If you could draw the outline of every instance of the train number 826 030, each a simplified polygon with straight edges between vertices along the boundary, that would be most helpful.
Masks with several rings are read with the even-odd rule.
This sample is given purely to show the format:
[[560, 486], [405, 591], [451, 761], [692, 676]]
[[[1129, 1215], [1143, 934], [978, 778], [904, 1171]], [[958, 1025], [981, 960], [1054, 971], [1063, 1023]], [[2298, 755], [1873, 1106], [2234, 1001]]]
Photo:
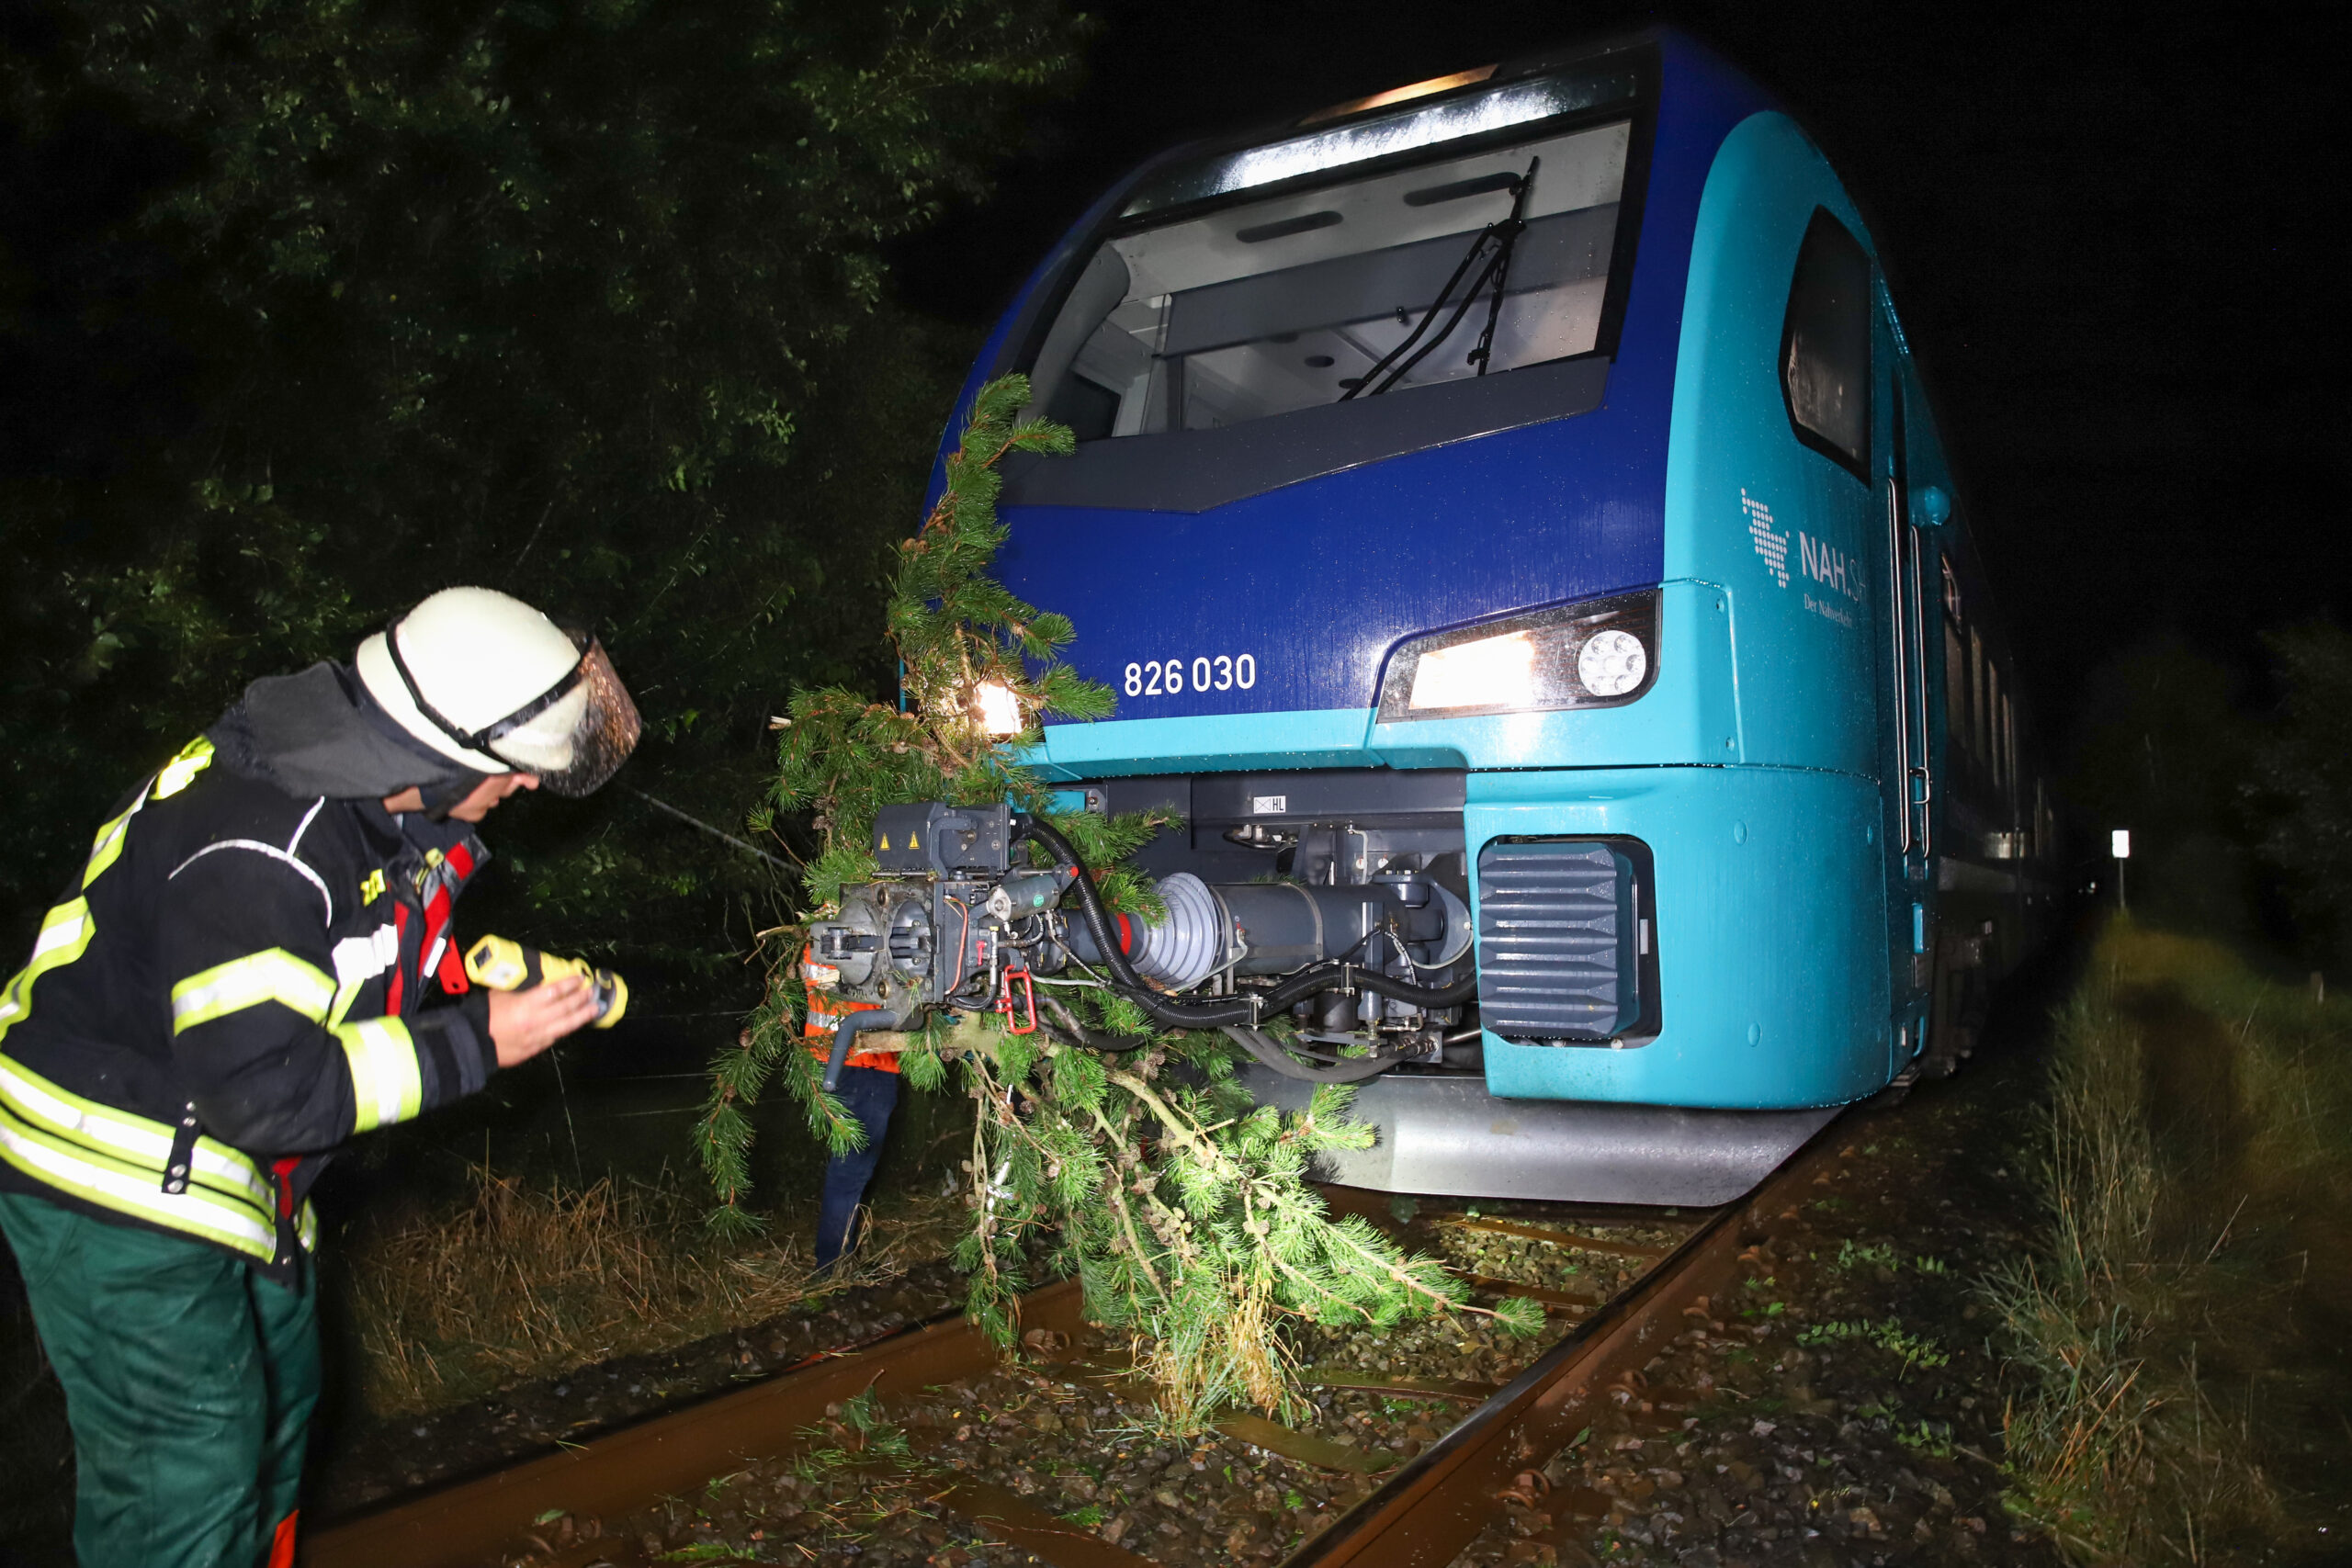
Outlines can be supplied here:
[[1181, 658], [1126, 663], [1125, 670], [1124, 692], [1130, 696], [1173, 695], [1191, 690], [1200, 692], [1253, 688], [1258, 675], [1255, 656], [1246, 653], [1238, 655], [1196, 656], [1188, 662]]

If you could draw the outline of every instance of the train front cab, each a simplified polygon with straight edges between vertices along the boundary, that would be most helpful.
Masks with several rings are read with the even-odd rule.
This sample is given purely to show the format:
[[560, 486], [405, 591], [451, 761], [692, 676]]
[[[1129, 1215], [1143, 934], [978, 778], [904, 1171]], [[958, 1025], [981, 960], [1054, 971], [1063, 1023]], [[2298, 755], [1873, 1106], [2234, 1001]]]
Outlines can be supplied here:
[[1822, 156], [1786, 115], [1765, 110], [1747, 117], [1722, 141], [1699, 205], [1677, 362], [1665, 523], [1667, 584], [1680, 591], [1708, 704], [1684, 723], [1721, 739], [1727, 766], [1500, 775], [1479, 784], [1472, 835], [1622, 831], [1656, 845], [1666, 1028], [1641, 1052], [1559, 1051], [1488, 1041], [1487, 1077], [1495, 1094], [1735, 1107], [1828, 1106], [1867, 1096], [1924, 1060], [1942, 1066], [1981, 1021], [1985, 983], [2041, 935], [2048, 894], [2038, 875], [2051, 829], [2045, 800], [2019, 753], [2016, 688], [1931, 412], [1860, 216]]
[[[1666, 1202], [1716, 1201], [1746, 1188], [1844, 1103], [1871, 1094], [1973, 1022], [1984, 976], [2026, 944], [2024, 886], [2009, 861], [2035, 854], [2047, 823], [2020, 818], [2015, 697], [1959, 519], [1946, 460], [1860, 218], [1828, 165], [1793, 122], [1696, 50], [1668, 38], [1657, 81], [1657, 183], [1648, 190], [1623, 335], [1605, 404], [1537, 426], [1635, 443], [1644, 375], [1665, 418], [1659, 461], [1621, 463], [1634, 482], [1610, 494], [1591, 479], [1592, 449], [1553, 448], [1555, 489], [1582, 491], [1532, 587], [1468, 624], [1471, 636], [1504, 611], [1586, 600], [1608, 513], [1646, 513], [1656, 547], [1645, 577], [1610, 585], [1656, 592], [1654, 676], [1634, 702], [1569, 711], [1419, 718], [1381, 699], [1413, 637], [1329, 627], [1323, 657], [1361, 666], [1359, 706], [1261, 710], [1152, 718], [1050, 728], [1038, 763], [1114, 807], [1170, 798], [1199, 818], [1227, 794], [1247, 802], [1378, 799], [1459, 813], [1462, 871], [1480, 938], [1482, 999], [1490, 998], [1492, 891], [1531, 845], [1618, 845], [1638, 942], [1626, 982], [1645, 994], [1607, 1040], [1576, 1043], [1483, 1032], [1483, 1077], [1394, 1072], [1364, 1087], [1357, 1108], [1382, 1129], [1377, 1146], [1334, 1168], [1339, 1179], [1386, 1190]], [[1530, 431], [1508, 431], [1387, 458], [1391, 499], [1456, 465], [1438, 515], [1490, 554], [1511, 527], [1514, 491], [1493, 479], [1464, 485], [1465, 463], [1541, 486], [1546, 450]], [[1090, 627], [1087, 576], [1046, 570], [1041, 536], [1068, 542], [1113, 515], [1027, 506], [1013, 482], [1014, 587]], [[1196, 512], [1230, 527], [1302, 530], [1357, 471]], [[1126, 644], [1106, 636], [1081, 671], [1118, 684]], [[1163, 861], [1209, 871], [1219, 818]], [[1301, 1099], [1305, 1089], [1260, 1074], [1267, 1099]], [[1465, 528], [1464, 491], [1494, 509]]]

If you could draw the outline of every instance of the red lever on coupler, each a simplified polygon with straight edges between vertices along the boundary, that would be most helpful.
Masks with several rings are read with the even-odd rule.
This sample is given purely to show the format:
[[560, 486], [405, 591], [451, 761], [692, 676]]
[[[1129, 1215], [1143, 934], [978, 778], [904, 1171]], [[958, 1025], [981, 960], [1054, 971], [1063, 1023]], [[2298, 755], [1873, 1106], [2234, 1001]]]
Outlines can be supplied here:
[[[1008, 969], [1002, 974], [1000, 995], [995, 1010], [1007, 1017], [1006, 1033], [1023, 1035], [1036, 1032], [1038, 1026], [1034, 991], [1030, 972], [1025, 969]], [[1015, 1023], [1018, 1015], [1013, 1003], [1012, 984], [1017, 977], [1020, 982], [1027, 1018], [1025, 1025]]]

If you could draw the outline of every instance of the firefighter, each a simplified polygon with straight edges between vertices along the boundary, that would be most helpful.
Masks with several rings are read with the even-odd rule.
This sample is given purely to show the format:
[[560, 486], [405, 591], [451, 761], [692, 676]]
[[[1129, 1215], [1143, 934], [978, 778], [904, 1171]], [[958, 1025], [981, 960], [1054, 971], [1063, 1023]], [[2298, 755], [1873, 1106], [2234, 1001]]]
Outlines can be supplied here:
[[639, 719], [601, 649], [513, 598], [480, 588], [436, 592], [340, 663], [255, 682], [216, 724], [117, 803], [0, 1001], [0, 1225], [15, 1253], [45, 1350], [64, 1388], [78, 1463], [74, 1547], [84, 1568], [289, 1568], [307, 1424], [320, 1388], [311, 1189], [331, 1154], [353, 1137], [467, 1095], [591, 1021], [594, 991], [578, 977], [510, 993], [469, 987], [449, 919], [455, 899], [488, 857], [474, 827], [517, 790], [584, 795], [606, 780], [636, 743]]

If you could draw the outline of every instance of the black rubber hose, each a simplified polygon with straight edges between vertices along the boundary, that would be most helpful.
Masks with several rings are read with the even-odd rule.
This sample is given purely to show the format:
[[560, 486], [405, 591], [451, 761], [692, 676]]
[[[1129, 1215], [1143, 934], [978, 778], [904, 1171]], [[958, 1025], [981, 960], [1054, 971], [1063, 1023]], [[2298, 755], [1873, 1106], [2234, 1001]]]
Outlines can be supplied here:
[[1270, 990], [1260, 994], [1261, 1013], [1283, 1010], [1320, 991], [1342, 987], [1368, 991], [1423, 1008], [1449, 1007], [1472, 999], [1477, 992], [1475, 975], [1443, 987], [1424, 987], [1357, 965], [1333, 963], [1316, 966], [1286, 978]]
[[1078, 894], [1081, 914], [1104, 964], [1123, 987], [1141, 991], [1148, 989], [1126, 956], [1114, 931], [1111, 918], [1088, 867], [1066, 837], [1039, 818], [1026, 814], [1016, 817], [1012, 842], [1034, 840], [1076, 874], [1073, 885]]
[[1309, 1066], [1296, 1062], [1278, 1042], [1254, 1029], [1229, 1027], [1222, 1031], [1254, 1059], [1281, 1076], [1302, 1081], [1319, 1083], [1351, 1083], [1363, 1081], [1400, 1065], [1399, 1057], [1343, 1058], [1326, 1066]]
[[1064, 1030], [1079, 1043], [1096, 1050], [1111, 1054], [1125, 1054], [1148, 1047], [1155, 1042], [1150, 1035], [1109, 1034], [1089, 1029], [1068, 1007], [1051, 997], [1041, 998], [1048, 1011]]
[[1092, 1049], [1113, 1055], [1124, 1055], [1146, 1048], [1154, 1043], [1154, 1037], [1148, 1035], [1131, 1035], [1111, 1034], [1082, 1028], [1079, 1032], [1080, 1043]]
[[1120, 987], [1122, 993], [1156, 1021], [1172, 1028], [1252, 1027], [1298, 1001], [1342, 985], [1426, 1008], [1449, 1007], [1472, 999], [1477, 992], [1475, 975], [1445, 987], [1419, 986], [1354, 965], [1332, 963], [1300, 972], [1270, 989], [1242, 993], [1237, 997], [1189, 1002], [1176, 1001], [1144, 987]]
[[1170, 1028], [1194, 1029], [1252, 1024], [1266, 1014], [1263, 1006], [1253, 1008], [1248, 999], [1219, 998], [1216, 1000], [1186, 1003], [1174, 1002], [1153, 991], [1144, 990], [1132, 993], [1121, 992], [1148, 1016]]
[[1209, 1003], [1177, 1003], [1148, 987], [1134, 968], [1114, 934], [1111, 918], [1088, 867], [1066, 837], [1037, 817], [1023, 815], [1016, 819], [1012, 841], [1035, 840], [1076, 874], [1073, 881], [1081, 914], [1105, 967], [1110, 970], [1117, 990], [1156, 1021], [1171, 1028], [1194, 1029], [1255, 1023], [1263, 1013], [1246, 1001], [1222, 1000]]
[[887, 1010], [868, 1009], [850, 1012], [842, 1016], [834, 1032], [833, 1043], [822, 1078], [822, 1089], [829, 1093], [834, 1091], [855, 1035], [867, 1030], [885, 1030], [896, 1027], [899, 1021], [897, 1012]]

